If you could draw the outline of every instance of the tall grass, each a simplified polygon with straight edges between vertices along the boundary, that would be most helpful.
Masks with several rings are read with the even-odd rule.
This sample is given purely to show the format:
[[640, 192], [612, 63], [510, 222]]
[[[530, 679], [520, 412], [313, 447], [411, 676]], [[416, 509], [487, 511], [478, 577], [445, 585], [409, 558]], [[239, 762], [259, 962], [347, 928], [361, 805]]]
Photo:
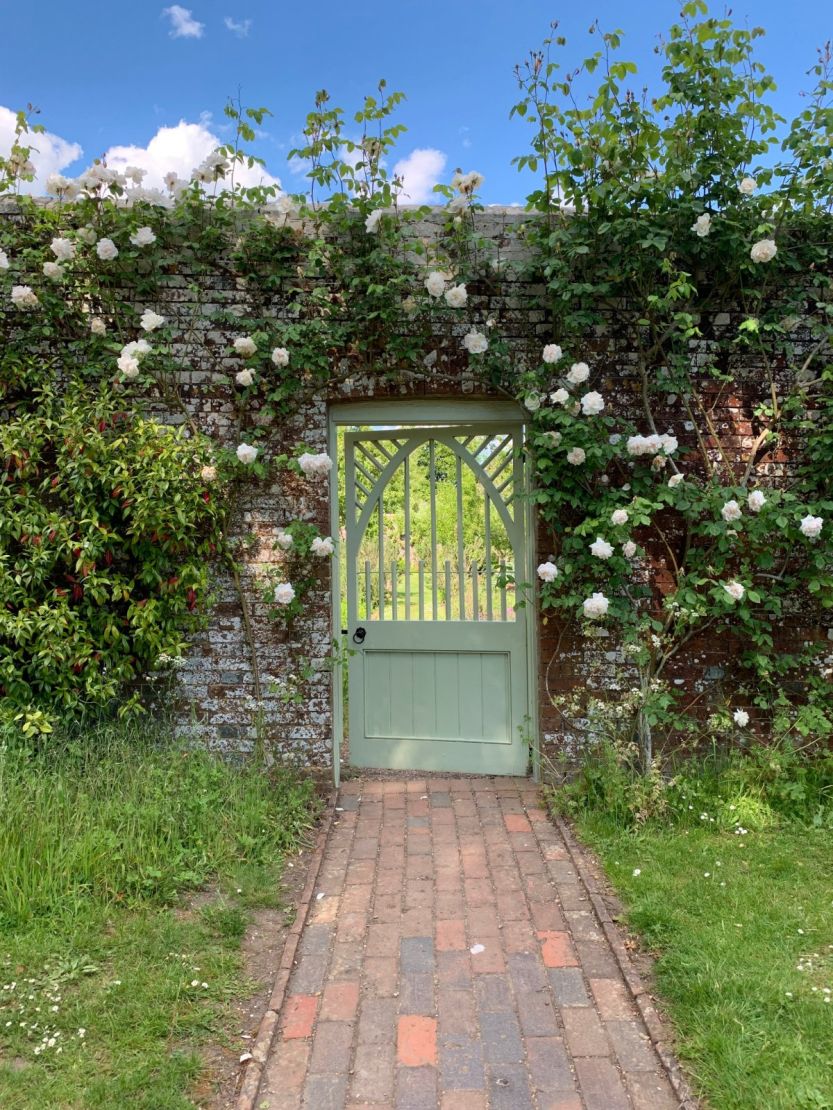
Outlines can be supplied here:
[[169, 902], [180, 890], [201, 885], [211, 874], [230, 870], [238, 861], [274, 859], [296, 842], [310, 819], [311, 786], [255, 768], [230, 765], [204, 751], [184, 748], [145, 724], [116, 724], [66, 736], [37, 753], [8, 737], [0, 740], [0, 929], [25, 923], [38, 916], [75, 914], [80, 904], [91, 899], [133, 904], [141, 901]]

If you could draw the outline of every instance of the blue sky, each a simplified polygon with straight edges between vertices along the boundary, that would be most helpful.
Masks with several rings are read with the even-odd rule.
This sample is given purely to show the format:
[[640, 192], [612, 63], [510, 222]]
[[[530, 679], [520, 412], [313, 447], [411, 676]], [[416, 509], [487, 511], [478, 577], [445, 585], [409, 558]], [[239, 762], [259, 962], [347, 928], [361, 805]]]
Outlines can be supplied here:
[[[467, 3], [362, 0], [293, 4], [271, 0], [186, 0], [179, 6], [145, 0], [116, 4], [102, 0], [38, 0], [0, 3], [5, 40], [0, 85], [0, 148], [8, 145], [9, 110], [35, 103], [52, 138], [43, 143], [42, 169], [76, 173], [109, 150], [112, 164], [133, 162], [164, 173], [166, 159], [199, 161], [211, 136], [222, 136], [225, 97], [240, 90], [245, 104], [266, 105], [274, 112], [256, 149], [289, 192], [304, 187], [287, 163], [287, 154], [302, 127], [316, 88], [327, 88], [334, 102], [352, 111], [382, 76], [408, 96], [398, 114], [409, 130], [400, 140], [399, 158], [411, 156], [412, 186], [423, 194], [437, 177], [447, 181], [455, 167], [480, 170], [486, 179], [482, 194], [485, 203], [521, 203], [533, 184], [509, 164], [527, 143], [526, 124], [507, 119], [517, 92], [512, 68], [546, 35], [552, 18], [570, 41], [570, 61], [580, 61], [594, 46], [586, 31], [595, 16], [605, 29], [621, 28], [626, 36], [622, 56], [639, 64], [639, 85], [657, 72], [656, 37], [676, 18], [680, 5], [672, 0], [591, 0], [587, 3], [479, 0]], [[811, 86], [805, 72], [815, 61], [815, 49], [833, 34], [830, 0], [742, 0], [734, 6], [734, 20], [767, 28], [758, 53], [780, 85], [775, 106], [787, 116], [801, 109], [800, 91]]]

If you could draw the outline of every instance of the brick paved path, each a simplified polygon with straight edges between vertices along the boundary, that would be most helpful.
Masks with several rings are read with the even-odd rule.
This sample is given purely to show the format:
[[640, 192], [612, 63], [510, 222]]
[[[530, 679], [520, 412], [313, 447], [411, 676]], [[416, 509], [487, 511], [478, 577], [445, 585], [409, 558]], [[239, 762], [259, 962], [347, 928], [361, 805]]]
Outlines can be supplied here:
[[368, 1106], [401, 1110], [527, 1110], [670, 1110], [679, 1106], [627, 990], [619, 969], [558, 832], [541, 809], [535, 787], [524, 780], [435, 779], [348, 781], [342, 788], [317, 887], [256, 1106], [261, 1110], [347, 1110]]

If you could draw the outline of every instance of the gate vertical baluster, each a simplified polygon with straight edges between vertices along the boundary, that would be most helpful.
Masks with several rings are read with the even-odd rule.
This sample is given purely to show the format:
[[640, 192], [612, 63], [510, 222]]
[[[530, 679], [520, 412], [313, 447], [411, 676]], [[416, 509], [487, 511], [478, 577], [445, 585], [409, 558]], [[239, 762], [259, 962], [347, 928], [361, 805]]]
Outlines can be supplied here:
[[479, 599], [478, 576], [478, 566], [476, 561], [474, 561], [471, 568], [472, 586], [472, 616], [475, 621], [479, 621]]
[[385, 620], [384, 611], [384, 606], [386, 583], [385, 581], [384, 524], [383, 493], [380, 489], [378, 508], [378, 546], [379, 568], [379, 621]]
[[449, 621], [452, 619], [451, 580], [451, 564], [449, 560], [445, 560], [445, 600], [446, 620]]
[[404, 541], [405, 549], [404, 582], [405, 600], [404, 604], [405, 620], [409, 621], [411, 617], [410, 574], [411, 539], [410, 502], [410, 479], [409, 456], [405, 456], [404, 465], [404, 514], [405, 526]]
[[370, 559], [365, 560], [365, 620], [370, 622], [372, 611], [372, 599], [371, 576], [371, 570]]
[[501, 620], [505, 622], [508, 618], [507, 609], [506, 586], [506, 563], [502, 561], [500, 565], [501, 589]]
[[430, 496], [431, 536], [431, 566], [432, 588], [432, 620], [437, 621], [438, 615], [437, 566], [438, 566], [437, 551], [436, 487], [436, 442], [432, 438], [429, 442], [429, 474]]
[[466, 579], [464, 559], [463, 507], [462, 472], [462, 461], [459, 455], [456, 455], [457, 509], [457, 550], [459, 597], [459, 614], [460, 620], [466, 620], [466, 604], [465, 600], [466, 584]]
[[489, 621], [493, 620], [492, 573], [491, 534], [490, 518], [491, 500], [488, 493], [484, 487], [483, 491], [485, 500], [485, 576], [486, 598], [486, 617]]
[[418, 585], [419, 589], [418, 606], [419, 620], [423, 622], [425, 618], [424, 609], [424, 560], [420, 559], [418, 563]]
[[396, 560], [392, 560], [391, 565], [391, 579], [392, 601], [392, 618], [394, 621], [398, 620], [397, 601], [397, 564]]

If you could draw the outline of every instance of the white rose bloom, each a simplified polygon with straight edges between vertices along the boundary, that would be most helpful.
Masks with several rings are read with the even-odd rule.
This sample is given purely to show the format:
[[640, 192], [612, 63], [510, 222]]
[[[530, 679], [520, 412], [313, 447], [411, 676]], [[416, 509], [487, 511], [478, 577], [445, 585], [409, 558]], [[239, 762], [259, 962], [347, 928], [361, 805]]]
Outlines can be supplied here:
[[673, 489], [684, 481], [684, 475], [679, 473], [672, 475], [669, 479], [667, 484], [669, 488]]
[[590, 550], [593, 555], [603, 560], [609, 559], [613, 553], [613, 548], [608, 542], [601, 537], [598, 537], [590, 546]]
[[750, 176], [746, 176], [739, 182], [739, 190], [742, 194], [747, 196], [753, 194], [757, 188], [757, 181]]
[[663, 434], [659, 437], [661, 448], [665, 455], [672, 455], [678, 448], [679, 444], [677, 439], [675, 436], [668, 434]]
[[775, 241], [771, 239], [764, 239], [755, 243], [751, 249], [750, 256], [753, 262], [758, 263], [765, 263], [771, 261], [775, 256], [777, 252], [777, 247]]
[[745, 595], [745, 587], [740, 583], [734, 580], [728, 583], [722, 583], [723, 588], [732, 599], [739, 602]]
[[145, 226], [138, 229], [134, 234], [130, 236], [130, 241], [134, 246], [141, 247], [152, 245], [156, 240], [156, 235], [150, 227]]
[[721, 510], [721, 515], [726, 522], [732, 522], [741, 519], [742, 515], [742, 511], [737, 501], [733, 499], [725, 503]]
[[294, 541], [291, 534], [281, 529], [278, 532], [275, 538], [275, 544], [285, 551], [290, 549], [293, 545]]
[[609, 444], [614, 446], [621, 442], [622, 436], [618, 433], [614, 433], [608, 436], [608, 440]]
[[245, 387], [252, 385], [254, 378], [254, 372], [250, 369], [246, 368], [239, 371], [235, 376], [235, 380], [238, 385]]
[[61, 280], [64, 276], [64, 272], [63, 268], [58, 262], [52, 261], [47, 261], [43, 263], [43, 272], [46, 277], [52, 280]]
[[142, 315], [140, 319], [140, 325], [142, 329], [149, 332], [155, 330], [163, 325], [165, 321], [165, 317], [156, 313], [148, 308]]
[[566, 379], [570, 384], [577, 385], [586, 381], [589, 377], [590, 372], [589, 367], [585, 362], [579, 362], [573, 364], [566, 375]]
[[217, 468], [212, 465], [206, 465], [201, 468], [200, 475], [201, 480], [208, 482], [214, 481], [217, 476]]
[[531, 393], [526, 396], [524, 400], [524, 404], [528, 411], [535, 412], [540, 409], [542, 402], [542, 398], [540, 394], [536, 393]]
[[432, 297], [439, 298], [444, 292], [446, 283], [445, 279], [441, 273], [434, 271], [429, 274], [424, 283], [427, 291]]
[[134, 166], [127, 166], [124, 171], [125, 177], [130, 180], [136, 185], [140, 185], [147, 172], [145, 169]]
[[583, 605], [583, 611], [585, 616], [589, 619], [596, 619], [607, 614], [609, 607], [609, 601], [602, 592], [594, 592], [590, 598], [584, 600]]
[[318, 477], [325, 476], [331, 470], [333, 463], [331, 458], [325, 453], [313, 454], [305, 451], [298, 459], [298, 463], [303, 473], [309, 477]]
[[711, 228], [711, 215], [706, 213], [699, 216], [691, 228], [700, 238], [706, 237], [710, 234]]
[[748, 712], [738, 707], [733, 714], [733, 719], [738, 726], [742, 728], [747, 726], [749, 721], [749, 716]]
[[152, 349], [148, 341], [142, 338], [138, 340], [130, 342], [123, 347], [121, 351], [122, 355], [139, 359], [150, 353]]
[[274, 592], [274, 600], [281, 605], [288, 605], [295, 599], [295, 592], [293, 586], [289, 583], [284, 582], [277, 585]]
[[60, 195], [70, 188], [71, 182], [61, 174], [54, 173], [47, 176], [45, 188], [48, 195]]
[[592, 391], [581, 397], [581, 408], [584, 415], [596, 415], [601, 413], [606, 405], [603, 398], [597, 391]]
[[129, 355], [122, 354], [117, 360], [117, 366], [126, 379], [133, 379], [138, 376], [140, 369], [140, 365], [138, 359]]
[[458, 171], [456, 171], [451, 180], [451, 186], [466, 196], [470, 195], [482, 185], [484, 178], [480, 173], [473, 171], [463, 174]]
[[450, 287], [444, 294], [446, 303], [453, 308], [460, 308], [464, 307], [467, 301], [467, 290], [465, 285], [461, 283], [460, 285]]
[[816, 539], [821, 532], [823, 525], [823, 518], [807, 514], [800, 522], [800, 530], [802, 534], [811, 539]]
[[560, 388], [550, 394], [550, 401], [554, 404], [564, 404], [568, 401], [570, 396], [567, 390], [563, 388]]
[[611, 515], [611, 521], [614, 525], [619, 526], [626, 524], [629, 519], [629, 515], [627, 511], [623, 509], [616, 509]]
[[258, 449], [243, 442], [237, 447], [236, 452], [237, 457], [240, 462], [245, 465], [250, 465], [256, 460], [258, 453]]
[[365, 221], [365, 229], [367, 233], [374, 233], [378, 230], [378, 225], [384, 213], [382, 209], [374, 209], [367, 217]]
[[566, 456], [567, 461], [572, 465], [577, 466], [583, 464], [586, 458], [585, 450], [579, 447], [575, 447], [568, 452]]
[[105, 335], [107, 330], [105, 322], [102, 318], [96, 316], [91, 318], [90, 323], [90, 330], [92, 334], [99, 336]]
[[37, 308], [40, 303], [36, 295], [30, 286], [24, 285], [17, 285], [12, 287], [11, 294], [11, 298], [12, 302], [17, 309], [26, 310]]
[[118, 249], [110, 238], [102, 238], [97, 241], [96, 248], [97, 256], [103, 261], [107, 261], [114, 260], [118, 255]]
[[252, 338], [248, 336], [235, 338], [233, 345], [236, 353], [244, 357], [251, 357], [256, 353], [257, 348], [256, 344]]
[[488, 348], [489, 344], [487, 338], [481, 333], [473, 329], [463, 337], [462, 344], [469, 353], [475, 355], [484, 353]]
[[542, 356], [544, 364], [554, 364], [561, 360], [563, 356], [562, 348], [557, 344], [548, 344], [544, 346]]
[[757, 513], [760, 512], [763, 507], [766, 503], [766, 499], [762, 491], [758, 490], [754, 490], [748, 495], [747, 504], [750, 510]]
[[70, 240], [65, 238], [57, 237], [52, 239], [51, 245], [51, 249], [56, 258], [60, 261], [68, 261], [74, 258], [76, 251], [75, 244]]
[[271, 356], [272, 362], [279, 367], [284, 367], [288, 365], [289, 361], [289, 353], [287, 349], [283, 347], [277, 347], [273, 349]]
[[537, 568], [538, 577], [544, 582], [549, 583], [553, 581], [559, 573], [557, 567], [552, 561], [549, 560], [540, 564]]
[[332, 555], [334, 551], [334, 545], [333, 540], [329, 537], [315, 537], [311, 544], [311, 549], [312, 553], [321, 558], [328, 557]]
[[9, 260], [7, 254], [2, 250], [0, 250], [0, 270], [9, 270]]
[[637, 550], [636, 544], [632, 541], [628, 540], [622, 547], [622, 551], [624, 556], [629, 559], [635, 555]]
[[547, 431], [545, 434], [551, 441], [552, 444], [557, 447], [561, 442], [562, 438], [562, 433], [555, 431]]
[[85, 226], [76, 232], [77, 238], [89, 246], [93, 245], [96, 242], [97, 236], [95, 229], [89, 226]]

